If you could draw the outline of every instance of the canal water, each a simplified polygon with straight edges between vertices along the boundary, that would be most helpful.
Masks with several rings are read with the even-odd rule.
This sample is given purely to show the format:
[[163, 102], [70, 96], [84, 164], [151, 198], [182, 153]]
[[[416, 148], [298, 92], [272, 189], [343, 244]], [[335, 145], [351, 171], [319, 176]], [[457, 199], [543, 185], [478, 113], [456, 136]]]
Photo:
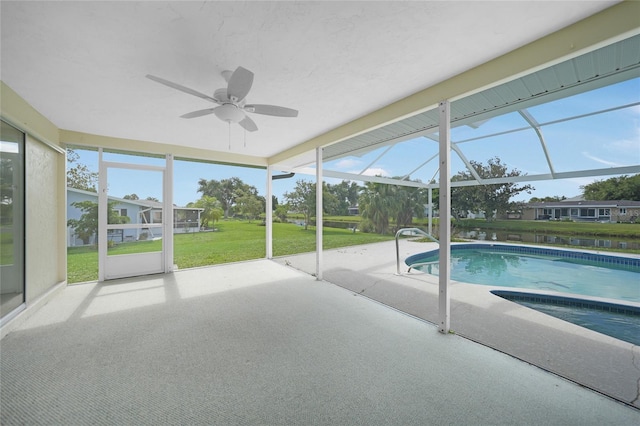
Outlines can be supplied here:
[[551, 246], [555, 245], [598, 248], [597, 247], [617, 249], [640, 249], [640, 239], [626, 239], [604, 238], [581, 236], [568, 236], [564, 235], [560, 236], [550, 234], [523, 232], [509, 232], [485, 230], [464, 230], [456, 233], [456, 237], [467, 239], [486, 241], [514, 242], [543, 244]]

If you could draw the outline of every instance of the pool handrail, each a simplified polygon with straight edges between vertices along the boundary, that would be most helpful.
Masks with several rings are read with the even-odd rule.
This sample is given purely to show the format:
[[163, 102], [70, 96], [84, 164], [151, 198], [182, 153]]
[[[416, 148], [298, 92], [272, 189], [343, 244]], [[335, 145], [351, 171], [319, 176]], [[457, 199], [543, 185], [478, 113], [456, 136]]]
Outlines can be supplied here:
[[395, 236], [396, 250], [396, 262], [397, 270], [396, 275], [401, 275], [400, 268], [399, 244], [399, 236], [406, 232], [418, 233], [423, 235], [429, 239], [439, 244], [439, 240], [438, 240], [426, 232], [419, 228], [402, 228], [396, 232]]

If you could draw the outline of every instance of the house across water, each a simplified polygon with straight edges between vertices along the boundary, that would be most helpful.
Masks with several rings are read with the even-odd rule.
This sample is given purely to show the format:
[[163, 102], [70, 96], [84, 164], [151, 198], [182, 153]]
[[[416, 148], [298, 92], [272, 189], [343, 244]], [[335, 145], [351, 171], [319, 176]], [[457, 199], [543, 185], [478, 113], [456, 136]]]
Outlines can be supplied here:
[[523, 207], [522, 218], [526, 220], [560, 220], [614, 222], [628, 222], [635, 223], [640, 218], [640, 201], [616, 200], [592, 201], [574, 198], [560, 201], [530, 203]]

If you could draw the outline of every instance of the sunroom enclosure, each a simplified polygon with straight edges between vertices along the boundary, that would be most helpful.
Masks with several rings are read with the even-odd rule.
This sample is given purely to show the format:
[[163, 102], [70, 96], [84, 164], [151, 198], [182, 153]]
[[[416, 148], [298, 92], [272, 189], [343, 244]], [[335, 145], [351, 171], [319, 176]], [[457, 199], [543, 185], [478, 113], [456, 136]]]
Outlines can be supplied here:
[[[237, 151], [216, 151], [180, 145], [180, 140], [171, 144], [90, 134], [78, 129], [59, 127], [38, 111], [6, 83], [2, 82], [2, 120], [25, 134], [25, 220], [27, 228], [25, 250], [25, 269], [31, 272], [24, 278], [26, 294], [20, 310], [64, 285], [66, 279], [65, 224], [64, 146], [74, 146], [123, 152], [130, 151], [223, 163], [241, 164], [268, 169], [267, 175], [282, 171], [311, 174], [324, 178], [348, 179], [434, 188], [446, 183], [435, 179], [443, 172], [437, 159], [445, 138], [437, 129], [440, 116], [438, 104], [444, 100], [451, 105], [451, 151], [445, 149], [451, 156], [450, 173], [465, 169], [472, 173], [471, 161], [478, 157], [466, 151], [466, 147], [478, 147], [481, 152], [491, 151], [491, 155], [504, 155], [508, 163], [513, 164], [500, 149], [510, 145], [494, 141], [510, 134], [528, 132], [528, 145], [518, 146], [520, 153], [532, 151], [545, 166], [516, 179], [529, 182], [638, 173], [637, 134], [630, 133], [631, 153], [623, 162], [617, 159], [601, 158], [607, 166], [571, 168], [572, 160], [556, 148], [567, 143], [580, 145], [580, 141], [552, 141], [547, 131], [554, 126], [572, 126], [571, 121], [604, 118], [604, 127], [614, 115], [632, 112], [631, 122], [637, 115], [638, 99], [615, 105], [601, 105], [589, 111], [549, 118], [538, 116], [536, 106], [592, 90], [623, 85], [628, 93], [637, 93], [639, 70], [637, 2], [621, 2], [501, 56], [375, 111], [266, 158], [249, 156]], [[379, 158], [403, 146], [415, 144], [414, 154], [407, 157], [407, 167], [398, 180], [388, 176], [369, 176]], [[361, 154], [368, 156], [358, 172], [337, 168], [335, 162]], [[515, 127], [496, 129], [483, 133], [508, 114], [514, 116], [522, 123]], [[475, 179], [470, 181], [452, 182], [451, 185], [474, 185], [504, 181]], [[495, 145], [490, 148], [479, 143], [491, 135]], [[472, 135], [463, 133], [471, 129], [481, 132]], [[267, 247], [272, 236], [267, 228]], [[317, 263], [321, 265], [321, 249]], [[271, 256], [269, 247], [264, 256]]]
[[[326, 178], [376, 182], [441, 190], [440, 206], [446, 206], [448, 190], [439, 183], [449, 183], [452, 187], [507, 182], [534, 182], [640, 173], [640, 158], [634, 158], [634, 122], [638, 117], [640, 77], [637, 53], [640, 49], [640, 35], [629, 38], [510, 81], [428, 109], [420, 113], [336, 143], [314, 149], [314, 161], [308, 163], [304, 154], [266, 167], [266, 258], [273, 258], [272, 204], [272, 176], [276, 170], [309, 175], [318, 182]], [[527, 172], [515, 178], [481, 179], [471, 162], [493, 156], [505, 158], [509, 164]], [[579, 219], [610, 218], [610, 208], [554, 210], [541, 212], [554, 218], [573, 217]], [[381, 170], [385, 161], [394, 157], [402, 157], [405, 167], [398, 177], [373, 175], [372, 171]], [[612, 164], [606, 168], [577, 169], [574, 156], [583, 155], [583, 150], [592, 152], [592, 164]], [[317, 191], [317, 234], [316, 247], [322, 247], [322, 195]], [[618, 138], [630, 141], [630, 150], [623, 162], [615, 149]], [[359, 173], [340, 171], [340, 166], [345, 160], [364, 164]], [[469, 172], [476, 179], [464, 181], [450, 181], [451, 174], [462, 169]], [[322, 279], [322, 250], [317, 250], [316, 278]], [[443, 274], [443, 302], [442, 311], [446, 313], [446, 274]], [[589, 70], [577, 72], [582, 63], [597, 64]], [[588, 129], [592, 138], [585, 138], [583, 129]], [[534, 162], [538, 168], [535, 174], [530, 171]], [[448, 228], [440, 230], [440, 235], [447, 235]], [[617, 129], [615, 135], [611, 130], [611, 125]], [[448, 223], [443, 214], [441, 223]], [[447, 329], [444, 318], [442, 331]]]

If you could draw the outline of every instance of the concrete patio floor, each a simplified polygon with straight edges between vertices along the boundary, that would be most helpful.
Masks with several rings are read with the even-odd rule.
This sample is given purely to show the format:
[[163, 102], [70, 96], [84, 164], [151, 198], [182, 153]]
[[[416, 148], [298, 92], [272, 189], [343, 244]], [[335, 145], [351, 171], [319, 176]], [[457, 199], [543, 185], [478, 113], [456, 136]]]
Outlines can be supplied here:
[[[622, 344], [578, 333], [575, 341], [560, 342], [554, 333], [564, 329], [540, 316], [528, 317], [500, 301], [488, 301], [453, 284], [452, 319], [457, 335], [441, 335], [433, 324], [416, 317], [432, 315], [434, 291], [422, 276], [395, 277], [395, 262], [371, 264], [374, 252], [389, 259], [395, 258], [387, 243], [325, 252], [326, 281], [318, 281], [304, 270], [309, 255], [291, 256], [274, 261], [262, 260], [180, 271], [170, 274], [69, 286], [2, 339], [0, 363], [0, 424], [266, 424], [271, 425], [320, 424], [417, 424], [639, 424], [640, 411], [508, 355], [460, 336], [477, 330], [482, 340], [504, 335], [497, 343], [521, 347], [556, 364], [561, 350], [574, 352], [578, 365], [585, 367], [586, 351], [596, 346], [601, 351], [597, 377], [627, 369], [622, 354], [633, 352]], [[494, 333], [486, 331], [482, 321], [493, 321]], [[502, 321], [482, 313], [490, 307]], [[541, 338], [554, 349], [535, 347]], [[354, 268], [346, 269], [332, 263], [334, 258]], [[394, 309], [373, 300], [385, 298]], [[505, 336], [517, 335], [516, 343]]]
[[[491, 294], [491, 290], [500, 288], [451, 281], [451, 328], [456, 334], [508, 354], [636, 407], [640, 409], [640, 347], [552, 317]], [[421, 243], [401, 239], [399, 248], [403, 275], [396, 275], [395, 247], [394, 241], [323, 251], [323, 279], [352, 291], [434, 324], [438, 324], [438, 277], [415, 271], [407, 274], [403, 259], [413, 254], [438, 249], [437, 243]], [[278, 257], [278, 262], [311, 274], [315, 274], [315, 253]]]

